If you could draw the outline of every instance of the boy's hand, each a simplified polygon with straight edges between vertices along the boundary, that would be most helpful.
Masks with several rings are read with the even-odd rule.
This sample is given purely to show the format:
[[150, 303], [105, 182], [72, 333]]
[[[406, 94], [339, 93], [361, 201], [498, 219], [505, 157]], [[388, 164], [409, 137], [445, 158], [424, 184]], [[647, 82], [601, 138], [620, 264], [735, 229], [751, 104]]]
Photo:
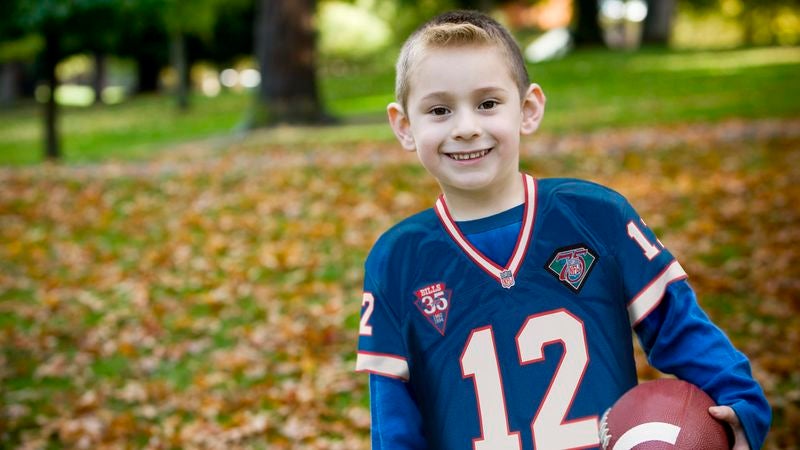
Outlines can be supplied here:
[[711, 416], [720, 421], [727, 423], [733, 431], [734, 439], [732, 450], [750, 450], [750, 448], [745, 433], [735, 412], [730, 406], [713, 406], [708, 409]]

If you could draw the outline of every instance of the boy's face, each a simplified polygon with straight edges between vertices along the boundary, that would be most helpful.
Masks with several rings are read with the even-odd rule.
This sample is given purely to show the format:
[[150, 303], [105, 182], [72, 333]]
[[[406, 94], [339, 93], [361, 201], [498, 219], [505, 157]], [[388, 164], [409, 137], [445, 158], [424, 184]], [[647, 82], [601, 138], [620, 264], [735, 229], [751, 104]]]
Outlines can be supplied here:
[[538, 85], [531, 85], [524, 99], [520, 98], [518, 86], [513, 80], [502, 52], [493, 46], [466, 46], [427, 50], [415, 66], [410, 77], [410, 90], [405, 110], [395, 102], [388, 107], [390, 122], [401, 144], [408, 150], [416, 150], [423, 165], [438, 181], [445, 194], [460, 192], [469, 194], [503, 192], [509, 183], [517, 181], [520, 135], [534, 132], [538, 126], [544, 106], [544, 97]]

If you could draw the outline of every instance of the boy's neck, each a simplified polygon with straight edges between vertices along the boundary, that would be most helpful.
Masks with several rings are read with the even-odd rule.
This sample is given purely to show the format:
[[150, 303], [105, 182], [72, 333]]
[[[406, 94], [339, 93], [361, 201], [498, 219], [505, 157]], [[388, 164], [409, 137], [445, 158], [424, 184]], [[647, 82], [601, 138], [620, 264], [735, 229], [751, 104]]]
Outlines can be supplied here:
[[443, 191], [450, 215], [457, 221], [474, 220], [490, 216], [507, 210], [519, 205], [525, 201], [524, 185], [521, 173], [511, 177], [508, 183], [504, 183], [490, 190], [480, 191], [468, 191], [449, 188]]

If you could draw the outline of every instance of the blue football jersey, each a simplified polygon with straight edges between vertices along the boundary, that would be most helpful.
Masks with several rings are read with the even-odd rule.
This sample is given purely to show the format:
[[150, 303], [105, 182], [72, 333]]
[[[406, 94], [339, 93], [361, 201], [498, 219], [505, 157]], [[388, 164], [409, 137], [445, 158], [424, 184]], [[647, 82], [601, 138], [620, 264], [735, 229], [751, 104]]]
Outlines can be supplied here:
[[601, 413], [638, 381], [632, 348], [632, 327], [642, 321], [658, 304], [669, 284], [687, 275], [622, 196], [606, 188], [586, 181], [559, 179], [536, 180], [523, 174], [526, 196], [522, 223], [514, 251], [503, 266], [489, 259], [468, 242], [449, 213], [443, 196], [434, 207], [399, 223], [378, 240], [367, 259], [356, 369], [407, 381], [421, 412], [424, 432], [430, 449], [512, 449], [590, 448], [599, 446], [598, 424]]

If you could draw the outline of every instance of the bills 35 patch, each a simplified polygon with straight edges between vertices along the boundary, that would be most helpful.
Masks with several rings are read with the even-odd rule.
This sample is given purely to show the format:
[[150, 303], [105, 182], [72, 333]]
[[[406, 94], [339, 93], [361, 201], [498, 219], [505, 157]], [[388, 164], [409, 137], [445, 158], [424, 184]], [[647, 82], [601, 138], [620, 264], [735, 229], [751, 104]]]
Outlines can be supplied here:
[[441, 335], [444, 335], [452, 296], [452, 291], [446, 288], [446, 284], [442, 282], [437, 282], [416, 291], [415, 292], [416, 299], [415, 304], [416, 306]]
[[580, 290], [598, 258], [596, 254], [585, 244], [578, 244], [571, 246], [562, 248], [555, 251], [546, 265], [546, 269], [562, 283], [576, 293]]

